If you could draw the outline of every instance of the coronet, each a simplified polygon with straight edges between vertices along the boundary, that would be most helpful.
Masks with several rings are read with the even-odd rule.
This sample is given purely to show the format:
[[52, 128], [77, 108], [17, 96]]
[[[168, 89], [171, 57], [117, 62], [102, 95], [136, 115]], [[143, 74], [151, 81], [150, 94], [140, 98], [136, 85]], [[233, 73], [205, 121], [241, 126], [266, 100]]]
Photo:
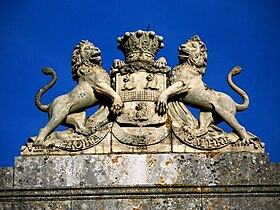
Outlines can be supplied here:
[[117, 38], [117, 42], [119, 43], [118, 47], [123, 53], [125, 55], [126, 61], [145, 60], [154, 60], [154, 59], [156, 55], [159, 50], [160, 49], [164, 47], [163, 41], [163, 37], [161, 36], [157, 36], [154, 31], [145, 31], [139, 30], [135, 32], [126, 32], [123, 37], [119, 37]]

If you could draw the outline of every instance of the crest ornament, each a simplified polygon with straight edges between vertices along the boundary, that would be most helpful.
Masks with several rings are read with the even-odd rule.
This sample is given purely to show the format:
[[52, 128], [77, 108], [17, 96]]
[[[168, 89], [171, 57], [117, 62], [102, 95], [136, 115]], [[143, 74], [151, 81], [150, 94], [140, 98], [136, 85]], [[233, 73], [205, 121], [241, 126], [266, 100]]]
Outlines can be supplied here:
[[160, 49], [164, 47], [163, 41], [163, 37], [161, 36], [157, 36], [154, 31], [145, 31], [139, 30], [136, 32], [126, 32], [123, 37], [118, 37], [117, 40], [119, 43], [118, 48], [122, 51], [125, 56], [125, 58], [126, 62], [143, 61], [148, 61], [153, 62], [155, 57]]
[[[41, 103], [41, 96], [57, 82], [57, 76], [52, 68], [43, 68], [43, 73], [52, 76], [52, 80], [36, 93], [35, 103], [38, 109], [49, 113], [49, 121], [39, 132], [37, 136], [29, 138], [28, 143], [21, 148], [21, 155], [44, 154], [94, 154], [118, 152], [135, 152], [139, 153], [152, 152], [207, 152], [211, 151], [220, 152], [264, 152], [264, 145], [259, 138], [247, 131], [236, 119], [236, 112], [246, 110], [249, 104], [248, 94], [232, 82], [232, 77], [241, 72], [241, 67], [237, 66], [232, 69], [228, 75], [228, 82], [231, 88], [242, 97], [244, 103], [238, 104], [226, 94], [214, 90], [206, 85], [202, 79], [207, 66], [207, 47], [198, 36], [193, 36], [178, 48], [178, 65], [173, 68], [172, 73], [164, 57], [155, 59], [160, 49], [164, 47], [162, 36], [158, 36], [155, 32], [139, 30], [135, 32], [126, 32], [123, 37], [117, 38], [118, 48], [124, 55], [124, 61], [115, 58], [110, 69], [110, 76], [102, 67], [101, 50], [88, 41], [83, 39], [74, 49], [71, 60], [72, 68], [72, 79], [77, 82], [76, 87], [68, 93], [55, 98], [50, 104], [45, 105]], [[216, 125], [223, 121], [233, 128], [233, 132], [227, 133]], [[186, 106], [192, 106], [201, 110], [199, 119], [195, 118]], [[86, 112], [88, 108], [96, 105], [100, 106], [93, 115], [87, 117]], [[63, 131], [54, 131], [60, 123], [69, 127]]]

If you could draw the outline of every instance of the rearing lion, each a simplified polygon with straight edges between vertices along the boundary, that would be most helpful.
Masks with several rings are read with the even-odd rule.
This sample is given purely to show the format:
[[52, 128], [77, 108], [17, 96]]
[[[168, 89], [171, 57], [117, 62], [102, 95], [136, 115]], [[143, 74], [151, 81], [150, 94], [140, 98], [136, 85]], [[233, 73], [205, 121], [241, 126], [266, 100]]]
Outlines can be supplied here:
[[207, 61], [207, 50], [205, 45], [198, 36], [194, 36], [179, 47], [179, 65], [174, 68], [171, 78], [171, 85], [161, 93], [157, 102], [156, 111], [161, 115], [166, 113], [168, 98], [179, 94], [187, 105], [200, 109], [199, 122], [199, 128], [196, 132], [197, 137], [206, 133], [207, 133], [209, 124], [218, 123], [224, 121], [232, 127], [237, 133], [241, 139], [248, 140], [248, 135], [244, 127], [239, 124], [235, 117], [236, 111], [242, 111], [248, 108], [249, 103], [249, 99], [246, 93], [235, 85], [232, 81], [232, 76], [241, 72], [241, 67], [234, 67], [228, 75], [228, 83], [232, 89], [242, 96], [243, 100], [243, 104], [238, 104], [229, 96], [223, 93], [215, 91], [206, 86], [201, 77], [204, 75]]
[[37, 144], [42, 144], [46, 137], [59, 125], [66, 120], [66, 123], [73, 124], [75, 127], [76, 132], [87, 134], [87, 129], [84, 124], [85, 122], [85, 114], [81, 114], [84, 118], [84, 122], [75, 122], [67, 117], [73, 113], [77, 113], [85, 111], [85, 109], [93, 106], [98, 103], [98, 99], [97, 94], [105, 95], [109, 97], [113, 102], [111, 110], [114, 114], [119, 114], [123, 106], [120, 96], [110, 87], [110, 78], [106, 71], [102, 68], [101, 55], [100, 50], [88, 41], [82, 40], [75, 48], [72, 57], [72, 70], [73, 80], [77, 81], [78, 84], [68, 93], [55, 98], [49, 105], [42, 105], [40, 101], [42, 95], [56, 83], [57, 78], [55, 72], [50, 68], [45, 68], [42, 70], [44, 74], [51, 75], [53, 78], [51, 82], [41, 89], [39, 91], [36, 95], [35, 102], [36, 106], [42, 111], [48, 112], [49, 116], [49, 121], [45, 127], [40, 130], [35, 142]]

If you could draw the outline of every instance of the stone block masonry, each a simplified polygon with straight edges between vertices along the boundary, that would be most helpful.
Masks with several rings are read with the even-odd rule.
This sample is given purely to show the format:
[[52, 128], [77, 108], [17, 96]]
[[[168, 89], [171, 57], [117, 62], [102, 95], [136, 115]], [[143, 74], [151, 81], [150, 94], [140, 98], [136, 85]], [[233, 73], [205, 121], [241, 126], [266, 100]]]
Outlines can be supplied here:
[[268, 154], [250, 153], [243, 153], [180, 153], [158, 154], [119, 154], [60, 156], [24, 156], [16, 157], [14, 168], [1, 168], [0, 209], [280, 209], [280, 163], [269, 163]]

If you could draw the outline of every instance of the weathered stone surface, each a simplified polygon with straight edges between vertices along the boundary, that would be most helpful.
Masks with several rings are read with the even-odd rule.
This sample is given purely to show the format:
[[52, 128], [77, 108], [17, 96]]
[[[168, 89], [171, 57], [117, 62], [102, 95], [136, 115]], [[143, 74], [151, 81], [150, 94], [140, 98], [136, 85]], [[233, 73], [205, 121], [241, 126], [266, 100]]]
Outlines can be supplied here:
[[13, 187], [13, 168], [11, 167], [0, 167], [0, 188], [9, 188]]
[[280, 186], [254, 186], [250, 185], [230, 186], [201, 186], [197, 187], [178, 185], [165, 185], [157, 186], [144, 186], [122, 187], [104, 187], [92, 188], [88, 187], [72, 188], [60, 188], [10, 189], [0, 191], [0, 209], [91, 209], [144, 209], [168, 209], [172, 210], [191, 209], [250, 209], [254, 210], [279, 209], [279, 194]]
[[[268, 154], [258, 153], [207, 153], [126, 154], [73, 155], [55, 156], [21, 156], [15, 158], [14, 176], [8, 175], [9, 179], [5, 179], [7, 173], [1, 173], [1, 180], [6, 180], [0, 190], [0, 209], [136, 209], [237, 209], [279, 209], [280, 189], [280, 163], [269, 163]], [[4, 168], [0, 170], [12, 173], [12, 168]]]
[[21, 201], [20, 201], [0, 202], [0, 209], [7, 210], [49, 210], [58, 209], [65, 210], [72, 209], [71, 206], [71, 201], [44, 201], [40, 200], [28, 201], [30, 202], [26, 201], [25, 200], [23, 196]]
[[113, 210], [122, 209], [126, 210], [130, 209], [139, 210], [146, 210], [151, 209], [149, 210], [176, 209], [196, 209], [194, 208], [200, 209], [201, 206], [200, 199], [196, 198], [149, 198], [145, 199], [120, 199], [102, 200], [98, 200], [94, 202], [89, 200], [87, 201], [74, 201], [73, 204], [74, 209], [102, 209], [107, 210], [111, 209]]
[[212, 197], [204, 198], [202, 199], [202, 203], [203, 209], [224, 209], [231, 210], [229, 209], [248, 210], [267, 210], [265, 209], [274, 210], [279, 210], [280, 206], [280, 203], [279, 198], [272, 197], [266, 196], [261, 196], [256, 193], [256, 194], [250, 197], [242, 195], [238, 196], [233, 196], [227, 197], [223, 196], [211, 198]]
[[157, 185], [174, 184], [178, 185], [182, 184], [195, 185], [234, 185], [265, 184], [279, 184], [279, 177], [280, 169], [279, 164], [269, 164], [267, 154], [241, 153], [208, 153], [204, 154], [186, 153], [176, 154], [119, 154], [97, 155], [69, 156], [21, 156], [16, 158], [14, 173], [14, 187], [62, 187], [69, 186], [73, 187], [90, 186], [121, 186], [144, 185]]

